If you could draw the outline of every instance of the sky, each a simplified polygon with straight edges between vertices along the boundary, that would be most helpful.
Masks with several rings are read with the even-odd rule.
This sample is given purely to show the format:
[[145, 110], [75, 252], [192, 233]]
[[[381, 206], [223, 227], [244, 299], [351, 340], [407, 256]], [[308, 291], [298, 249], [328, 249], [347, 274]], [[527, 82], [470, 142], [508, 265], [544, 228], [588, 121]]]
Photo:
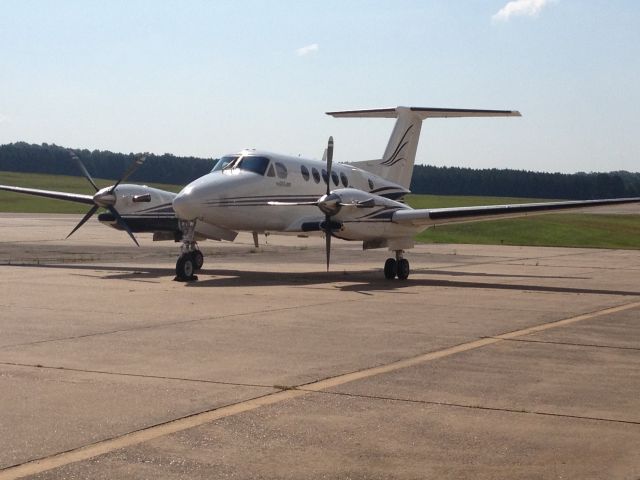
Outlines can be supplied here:
[[329, 135], [335, 136], [335, 161], [354, 161], [381, 158], [393, 125], [393, 119], [335, 119], [324, 114], [328, 111], [405, 106], [520, 110], [522, 118], [428, 119], [424, 124], [415, 163], [476, 168], [508, 168], [555, 172], [640, 170], [640, 27], [640, 2], [633, 0], [393, 0], [270, 0], [167, 1], [123, 0], [0, 0], [0, 144], [22, 141], [128, 153], [144, 151], [216, 158], [249, 147], [320, 159]]

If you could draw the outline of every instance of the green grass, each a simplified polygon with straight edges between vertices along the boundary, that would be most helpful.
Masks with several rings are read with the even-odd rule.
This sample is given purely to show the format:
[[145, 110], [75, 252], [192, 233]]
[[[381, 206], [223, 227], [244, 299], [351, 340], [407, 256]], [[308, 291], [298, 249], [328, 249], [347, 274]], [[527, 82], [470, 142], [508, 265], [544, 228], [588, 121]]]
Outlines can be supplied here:
[[[14, 186], [84, 194], [91, 194], [95, 193], [93, 188], [85, 178], [79, 177], [56, 175], [34, 174], [1, 171], [0, 176], [0, 184]], [[31, 213], [85, 213], [90, 207], [86, 205], [65, 201], [3, 191], [0, 191], [0, 212]], [[182, 186], [175, 185], [153, 184], [149, 183], [148, 186], [176, 192], [180, 190]], [[93, 178], [98, 187], [102, 188], [114, 184], [115, 180]]]
[[[422, 243], [434, 243], [508, 245], [521, 245], [640, 249], [640, 206], [637, 215], [622, 215], [581, 213], [547, 214], [520, 218], [436, 226], [417, 235], [416, 240]], [[406, 202], [414, 208], [442, 208], [458, 206], [469, 206], [546, 201], [541, 199], [496, 197], [409, 195]]]
[[415, 238], [422, 243], [441, 243], [527, 245], [544, 246], [607, 248], [640, 249], [640, 215], [626, 215], [574, 213], [570, 214], [551, 214], [513, 219], [462, 224], [437, 226], [421, 233]]
[[[419, 243], [459, 243], [583, 247], [640, 249], [640, 206], [637, 215], [616, 215], [572, 213], [562, 214], [549, 214], [519, 218], [452, 225], [441, 225], [423, 232], [416, 237]], [[93, 194], [93, 189], [87, 180], [81, 177], [0, 172], [0, 184], [87, 194]], [[86, 213], [88, 206], [69, 202], [0, 191], [0, 212], [37, 213]], [[417, 195], [412, 194], [407, 197], [407, 203], [415, 208], [444, 208], [449, 207], [534, 202], [539, 200], [527, 198]], [[181, 189], [181, 185], [148, 184], [154, 187], [176, 192]], [[115, 180], [94, 179], [99, 187], [111, 185]]]

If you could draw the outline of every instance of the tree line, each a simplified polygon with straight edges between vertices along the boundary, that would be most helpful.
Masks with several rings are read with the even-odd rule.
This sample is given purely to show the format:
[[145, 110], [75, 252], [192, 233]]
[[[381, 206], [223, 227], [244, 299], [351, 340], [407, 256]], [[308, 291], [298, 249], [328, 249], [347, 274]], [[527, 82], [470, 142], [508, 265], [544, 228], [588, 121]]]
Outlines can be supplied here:
[[[586, 199], [640, 196], [640, 174], [621, 171], [606, 173], [577, 173], [573, 174], [549, 173], [503, 169], [478, 169], [415, 165], [411, 188], [414, 193], [446, 195], [469, 195], [572, 199]], [[81, 174], [79, 168], [70, 157], [68, 149], [54, 144], [32, 144], [18, 142], [0, 146], [0, 171], [53, 174], [77, 176]], [[151, 182], [184, 185], [209, 172], [217, 161], [212, 158], [182, 157], [169, 154], [159, 155], [149, 154], [145, 163], [130, 178], [130, 182]], [[78, 149], [76, 153], [91, 174], [95, 178], [119, 179], [135, 157], [134, 153], [127, 154], [96, 150]]]
[[582, 172], [571, 174], [539, 172], [503, 169], [476, 169], [456, 167], [440, 167], [415, 165], [410, 189], [415, 193], [423, 193], [449, 195], [468, 195], [571, 199], [587, 199], [633, 197], [640, 196], [640, 174], [621, 171], [606, 173], [586, 173]]
[[[68, 148], [44, 143], [40, 145], [18, 142], [0, 146], [0, 171], [7, 171], [78, 176], [83, 174], [77, 164], [72, 160]], [[129, 182], [151, 182], [184, 185], [210, 172], [216, 160], [188, 156], [182, 157], [169, 154], [160, 155], [148, 154], [145, 163], [128, 178]], [[138, 154], [130, 153], [126, 154], [98, 150], [76, 149], [75, 152], [92, 176], [97, 178], [118, 179], [122, 176]]]

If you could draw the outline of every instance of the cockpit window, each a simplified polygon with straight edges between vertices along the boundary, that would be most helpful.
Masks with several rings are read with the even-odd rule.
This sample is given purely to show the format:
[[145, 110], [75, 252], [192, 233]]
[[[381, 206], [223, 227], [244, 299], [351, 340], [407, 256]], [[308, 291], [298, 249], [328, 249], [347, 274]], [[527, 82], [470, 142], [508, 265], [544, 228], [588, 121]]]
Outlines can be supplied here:
[[221, 158], [220, 158], [216, 164], [211, 171], [213, 172], [222, 170], [223, 169], [238, 158], [238, 156], [225, 156]]
[[278, 177], [282, 179], [286, 178], [288, 174], [287, 169], [285, 165], [279, 162], [276, 162], [275, 165], [276, 172]]
[[254, 156], [243, 156], [233, 168], [237, 168], [241, 170], [251, 171], [252, 172], [263, 176], [266, 170], [269, 165], [270, 160], [266, 157]]

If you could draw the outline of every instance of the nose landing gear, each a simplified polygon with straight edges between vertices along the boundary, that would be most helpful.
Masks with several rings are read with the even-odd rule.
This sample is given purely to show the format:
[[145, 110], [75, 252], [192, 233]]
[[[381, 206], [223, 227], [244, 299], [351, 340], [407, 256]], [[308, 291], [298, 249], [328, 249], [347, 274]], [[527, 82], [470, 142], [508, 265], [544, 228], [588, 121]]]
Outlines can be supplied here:
[[180, 250], [180, 255], [176, 263], [176, 275], [175, 280], [184, 282], [197, 280], [195, 273], [201, 269], [204, 261], [204, 257], [195, 240], [195, 221], [180, 221], [180, 228], [182, 232], [182, 244]]
[[388, 258], [385, 263], [384, 268], [384, 275], [386, 279], [393, 279], [397, 277], [400, 280], [404, 280], [408, 278], [410, 271], [410, 267], [409, 263], [407, 259], [403, 258], [404, 250], [395, 250], [396, 258]]

